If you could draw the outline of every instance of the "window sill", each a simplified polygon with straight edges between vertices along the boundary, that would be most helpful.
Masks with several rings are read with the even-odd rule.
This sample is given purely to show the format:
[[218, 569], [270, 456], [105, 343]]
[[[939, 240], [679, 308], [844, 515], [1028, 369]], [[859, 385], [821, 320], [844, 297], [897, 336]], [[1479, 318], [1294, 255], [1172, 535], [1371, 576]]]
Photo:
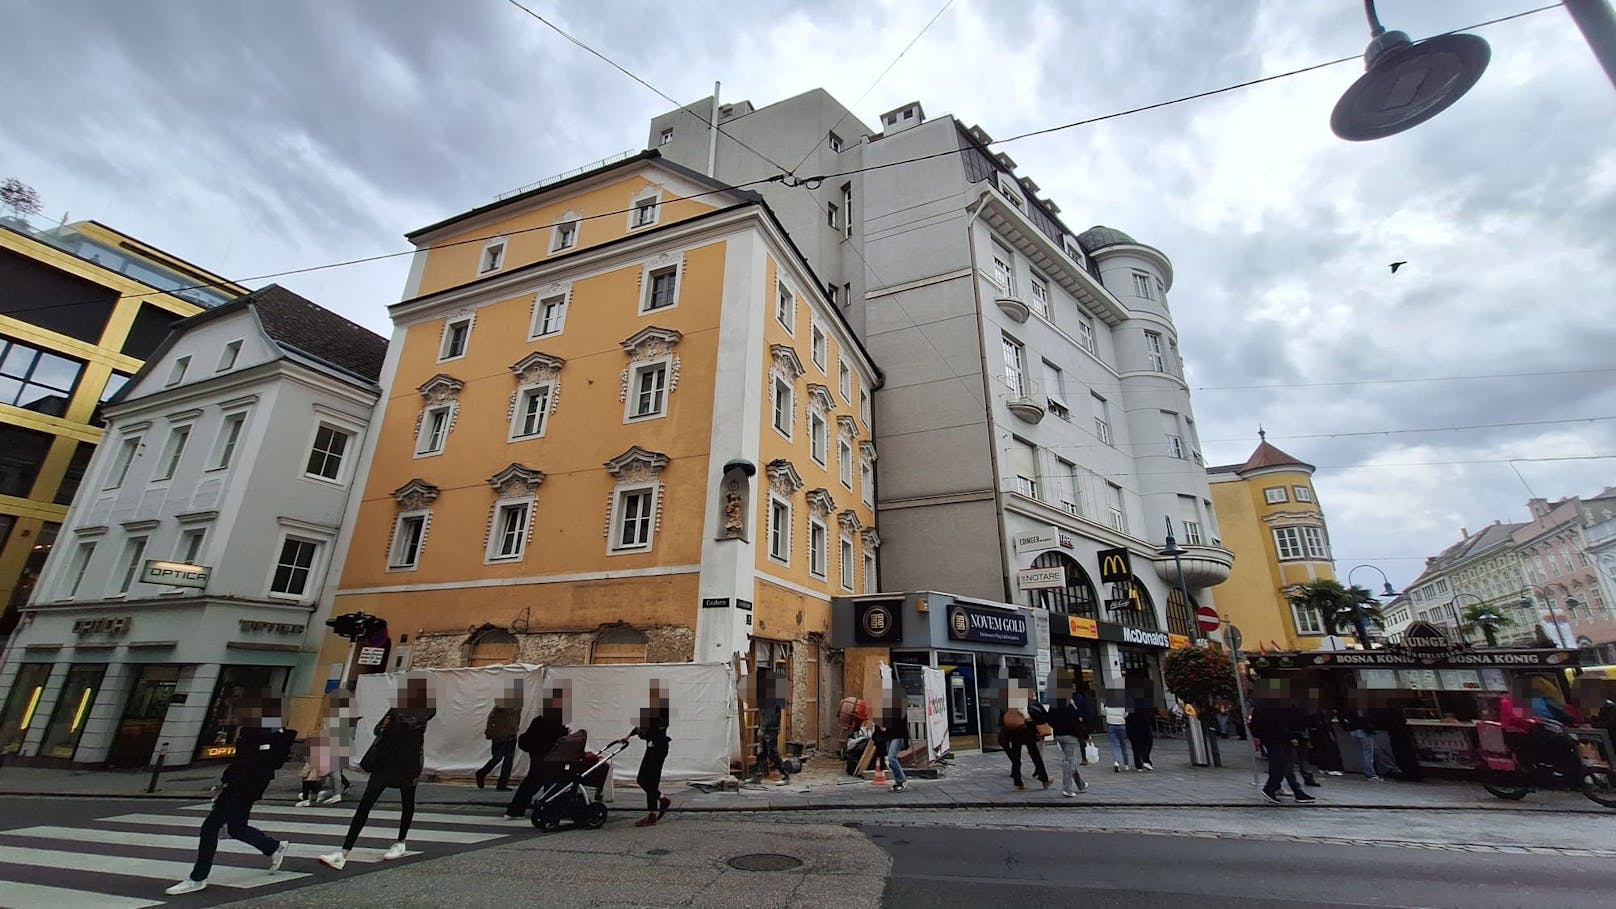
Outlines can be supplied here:
[[639, 423], [664, 418], [668, 415], [664, 412], [640, 415], [631, 415], [625, 416], [624, 421], [625, 424]]
[[815, 580], [822, 581], [828, 581], [828, 574], [816, 574], [810, 571], [810, 577]]
[[536, 341], [556, 337], [560, 335], [564, 332], [564, 327], [551, 332], [533, 335], [528, 335], [527, 341]]
[[609, 548], [608, 553], [609, 556], [638, 554], [648, 553], [654, 550], [652, 544], [647, 544], [643, 546], [614, 546]]
[[490, 557], [485, 557], [485, 564], [509, 564], [521, 562], [523, 557], [521, 553], [517, 555]]
[[778, 436], [789, 442], [794, 442], [792, 435], [780, 429], [778, 425], [771, 424], [771, 427]]
[[441, 357], [436, 360], [438, 364], [452, 362], [465, 359], [468, 353], [463, 352], [461, 354], [447, 358]]
[[299, 594], [282, 593], [271, 591], [267, 594], [268, 598], [287, 602], [300, 603], [304, 602], [304, 595]]
[[769, 561], [773, 564], [785, 567], [789, 567], [790, 563], [789, 559], [783, 559], [770, 552], [767, 557]]
[[203, 473], [217, 473], [225, 471], [229, 469], [230, 465], [229, 464], [205, 468]]
[[385, 570], [389, 573], [412, 572], [417, 571], [418, 565], [388, 565]]
[[513, 443], [527, 441], [538, 440], [545, 437], [544, 433], [540, 433], [525, 435], [516, 435], [508, 437], [508, 442]]
[[424, 452], [415, 452], [412, 458], [419, 459], [440, 456], [444, 453], [443, 449]]
[[319, 475], [305, 473], [299, 477], [301, 479], [335, 487], [344, 487], [346, 484], [343, 480], [327, 478]]
[[676, 300], [675, 302], [656, 307], [645, 308], [641, 308], [638, 313], [640, 316], [666, 312], [678, 308], [679, 304]]

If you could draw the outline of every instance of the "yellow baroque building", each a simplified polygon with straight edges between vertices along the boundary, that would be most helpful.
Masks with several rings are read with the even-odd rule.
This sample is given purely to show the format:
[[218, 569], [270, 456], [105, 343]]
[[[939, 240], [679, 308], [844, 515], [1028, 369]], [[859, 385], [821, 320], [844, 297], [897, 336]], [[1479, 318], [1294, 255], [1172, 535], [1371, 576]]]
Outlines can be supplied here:
[[1307, 581], [1335, 578], [1326, 523], [1311, 482], [1314, 468], [1266, 442], [1265, 433], [1259, 432], [1260, 444], [1244, 463], [1208, 468], [1213, 505], [1224, 546], [1237, 554], [1229, 579], [1219, 589], [1218, 603], [1227, 618], [1241, 629], [1247, 650], [1257, 650], [1260, 646], [1310, 650], [1319, 648], [1326, 630], [1315, 610], [1294, 607], [1288, 595]]
[[[360, 463], [369, 476], [346, 543], [332, 614], [367, 613], [388, 621], [392, 668], [534, 663], [728, 661], [736, 654], [787, 673], [794, 690], [788, 736], [811, 742], [834, 727], [826, 646], [831, 596], [877, 589], [870, 400], [879, 373], [763, 199], [665, 161], [654, 149], [448, 219], [408, 235], [418, 249], [403, 302], [395, 305], [378, 431]], [[348, 643], [332, 636], [324, 663], [343, 662]]]

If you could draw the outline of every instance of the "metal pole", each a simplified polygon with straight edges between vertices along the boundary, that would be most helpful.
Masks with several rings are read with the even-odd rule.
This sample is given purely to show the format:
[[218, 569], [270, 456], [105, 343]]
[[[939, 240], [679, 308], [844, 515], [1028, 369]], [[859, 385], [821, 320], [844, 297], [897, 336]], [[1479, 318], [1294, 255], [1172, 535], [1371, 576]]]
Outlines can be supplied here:
[[720, 104], [719, 99], [721, 84], [715, 80], [709, 125], [709, 145], [706, 172], [707, 177], [712, 177], [715, 171], [718, 129], [718, 125], [720, 114]]
[[1579, 29], [1610, 80], [1616, 87], [1616, 16], [1607, 0], [1563, 0], [1563, 5]]
[[[1260, 785], [1256, 747], [1247, 720], [1249, 714], [1240, 672], [1239, 670], [1241, 653], [1238, 649], [1231, 648], [1231, 658], [1240, 711], [1240, 718], [1242, 729], [1246, 732], [1248, 747], [1252, 765], [1252, 784], [1255, 788]], [[1228, 618], [1224, 616], [1225, 627], [1228, 627]]]
[[165, 762], [168, 743], [164, 742], [160, 746], [158, 754], [153, 766], [152, 772], [146, 790], [147, 794], [155, 793], [159, 777]]

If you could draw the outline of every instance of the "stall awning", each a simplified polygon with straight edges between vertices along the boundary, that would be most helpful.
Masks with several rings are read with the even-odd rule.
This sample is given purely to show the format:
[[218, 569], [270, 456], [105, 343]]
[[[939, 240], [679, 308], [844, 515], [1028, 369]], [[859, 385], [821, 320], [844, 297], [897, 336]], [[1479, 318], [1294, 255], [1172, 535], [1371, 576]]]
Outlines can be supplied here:
[[1253, 670], [1262, 675], [1313, 668], [1328, 669], [1462, 669], [1495, 668], [1503, 669], [1574, 668], [1579, 665], [1579, 652], [1575, 650], [1549, 649], [1513, 650], [1491, 649], [1461, 650], [1438, 656], [1418, 656], [1393, 650], [1285, 652], [1248, 654], [1247, 658]]

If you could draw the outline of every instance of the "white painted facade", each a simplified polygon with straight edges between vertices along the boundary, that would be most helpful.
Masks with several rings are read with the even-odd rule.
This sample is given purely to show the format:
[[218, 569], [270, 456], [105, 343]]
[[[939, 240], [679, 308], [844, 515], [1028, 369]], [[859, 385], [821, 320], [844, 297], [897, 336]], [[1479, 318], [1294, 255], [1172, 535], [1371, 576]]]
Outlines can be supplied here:
[[[0, 746], [25, 757], [71, 760], [75, 764], [141, 764], [160, 751], [171, 766], [202, 757], [210, 742], [198, 742], [222, 693], [245, 678], [263, 674], [275, 695], [306, 689], [324, 631], [332, 555], [379, 390], [376, 383], [275, 342], [251, 306], [228, 307], [181, 324], [107, 411], [106, 443], [97, 448], [32, 600], [0, 666], [0, 704], [24, 676], [17, 696], [30, 698], [40, 672], [49, 672], [25, 727], [9, 708]], [[138, 576], [145, 560], [175, 560], [208, 567], [210, 574], [203, 589], [144, 583]], [[159, 716], [125, 720], [128, 714], [159, 711], [169, 685], [173, 696]], [[79, 689], [101, 672], [88, 696]], [[316, 443], [325, 454], [311, 460]]]

